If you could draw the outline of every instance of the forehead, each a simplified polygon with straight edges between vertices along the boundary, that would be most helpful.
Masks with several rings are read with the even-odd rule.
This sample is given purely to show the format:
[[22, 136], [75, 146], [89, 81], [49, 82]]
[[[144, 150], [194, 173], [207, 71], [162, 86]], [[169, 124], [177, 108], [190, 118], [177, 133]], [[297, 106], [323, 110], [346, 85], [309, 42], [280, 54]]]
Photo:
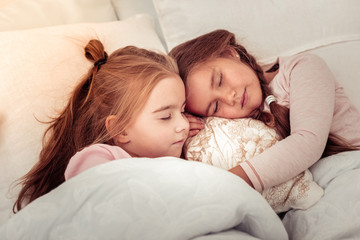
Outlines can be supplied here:
[[155, 89], [175, 89], [180, 87], [179, 91], [181, 90], [181, 86], [184, 87], [183, 81], [181, 80], [180, 76], [174, 74], [174, 75], [169, 76], [162, 79], [156, 84], [153, 91], [155, 91]]
[[192, 68], [188, 75], [190, 75], [196, 73], [200, 71], [204, 71], [209, 70], [215, 66], [216, 64], [220, 59], [218, 58], [212, 58], [202, 62], [198, 63], [192, 67]]
[[187, 76], [185, 83], [186, 83], [186, 88], [190, 87], [190, 86], [199, 82], [203, 82], [203, 84], [206, 80], [210, 80], [210, 78], [213, 73], [215, 65], [214, 60], [212, 60], [198, 64], [195, 66], [193, 68], [189, 73]]
[[185, 88], [183, 83], [181, 79], [178, 75], [174, 75], [165, 78], [159, 81], [154, 88], [151, 93], [149, 99], [149, 101], [154, 101], [159, 103], [180, 98], [185, 98]]
[[190, 112], [202, 116], [206, 116], [206, 110], [208, 106], [211, 101], [211, 79], [213, 75], [214, 68], [207, 65], [203, 65], [198, 67], [197, 69], [189, 74], [186, 83], [186, 109]]
[[[212, 74], [214, 70], [220, 69], [221, 68], [223, 69], [229, 67], [229, 63], [231, 62], [228, 58], [222, 57], [213, 57], [215, 58], [211, 58], [206, 61], [197, 64], [190, 70], [188, 76], [187, 74], [186, 82], [191, 81], [195, 79], [195, 77], [199, 77], [199, 75], [202, 75], [202, 77], [206, 77], [205, 76], [209, 77], [209, 74]], [[199, 79], [202, 80], [202, 79], [203, 78]]]

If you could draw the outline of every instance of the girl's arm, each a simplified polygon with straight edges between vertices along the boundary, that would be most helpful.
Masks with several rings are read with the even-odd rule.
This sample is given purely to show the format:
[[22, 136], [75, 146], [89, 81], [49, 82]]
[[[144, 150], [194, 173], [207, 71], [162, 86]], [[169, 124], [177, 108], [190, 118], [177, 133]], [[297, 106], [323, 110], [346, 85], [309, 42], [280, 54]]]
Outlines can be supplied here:
[[266, 188], [282, 183], [299, 174], [320, 159], [326, 144], [332, 121], [335, 98], [335, 80], [330, 70], [322, 59], [314, 55], [305, 54], [289, 58], [280, 63], [280, 67], [284, 68], [279, 74], [280, 79], [278, 88], [287, 90], [290, 113], [290, 117], [291, 135], [275, 144], [275, 145], [256, 156], [250, 161], [241, 163], [240, 167], [247, 175], [256, 190], [261, 191]]

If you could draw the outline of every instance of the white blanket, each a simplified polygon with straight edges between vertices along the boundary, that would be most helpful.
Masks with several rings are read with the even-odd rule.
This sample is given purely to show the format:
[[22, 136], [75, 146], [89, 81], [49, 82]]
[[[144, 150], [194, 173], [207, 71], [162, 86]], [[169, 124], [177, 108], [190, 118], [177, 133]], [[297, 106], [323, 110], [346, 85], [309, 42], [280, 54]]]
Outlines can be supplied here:
[[203, 240], [216, 239], [288, 239], [286, 231], [280, 219], [261, 195], [236, 176], [224, 170], [198, 162], [192, 162], [170, 157], [154, 159], [138, 158], [118, 160], [94, 167], [71, 179], [46, 195], [34, 201], [14, 216], [0, 228], [0, 239], [32, 239], [36, 240], [47, 239], [148, 239], [160, 240], [193, 239]]
[[202, 163], [173, 158], [143, 159], [139, 158], [118, 160], [92, 168], [66, 182], [48, 194], [36, 200], [6, 222], [0, 229], [0, 240], [31, 239], [37, 240], [48, 239], [149, 239], [163, 240], [190, 239], [202, 240], [269, 239], [360, 239], [360, 151], [343, 153], [322, 159], [310, 168], [315, 181], [326, 191], [318, 203], [306, 210], [290, 210], [281, 221], [262, 196], [238, 177], [224, 170]]
[[294, 240], [321, 239], [360, 239], [360, 151], [354, 152], [345, 152], [322, 159], [312, 166], [310, 170], [313, 174], [314, 179], [325, 191], [323, 198], [316, 204], [312, 207], [304, 211], [291, 210], [284, 217], [283, 222], [289, 234], [290, 239]]

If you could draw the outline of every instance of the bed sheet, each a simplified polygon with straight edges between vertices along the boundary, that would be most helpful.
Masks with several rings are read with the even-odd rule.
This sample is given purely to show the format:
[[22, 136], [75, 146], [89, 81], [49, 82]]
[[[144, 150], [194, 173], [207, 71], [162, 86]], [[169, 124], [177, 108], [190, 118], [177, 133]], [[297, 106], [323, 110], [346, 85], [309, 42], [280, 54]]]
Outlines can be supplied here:
[[166, 157], [154, 159], [141, 158], [125, 159], [118, 160], [97, 166], [82, 173], [71, 179], [49, 193], [34, 201], [8, 220], [0, 229], [0, 239], [4, 240], [9, 239], [48, 239], [154, 239], [158, 240], [195, 239], [200, 240], [223, 239], [288, 239], [286, 231], [281, 221], [262, 196], [250, 187], [241, 179], [229, 172], [203, 163], [182, 160], [177, 158]]
[[331, 156], [320, 160], [310, 168], [313, 175], [314, 179], [325, 191], [324, 195], [317, 204], [306, 210], [291, 210], [284, 216], [283, 223], [287, 230], [290, 239], [295, 240], [320, 239], [324, 240], [329, 239], [360, 239], [360, 151], [346, 152]]

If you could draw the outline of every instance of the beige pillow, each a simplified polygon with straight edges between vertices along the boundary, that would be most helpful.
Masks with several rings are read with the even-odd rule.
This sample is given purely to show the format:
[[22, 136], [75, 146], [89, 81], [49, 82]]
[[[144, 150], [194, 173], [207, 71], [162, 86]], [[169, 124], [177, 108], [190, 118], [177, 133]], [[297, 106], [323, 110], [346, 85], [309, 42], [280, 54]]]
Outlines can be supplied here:
[[[205, 119], [205, 128], [196, 135], [186, 141], [184, 149], [186, 159], [193, 161], [199, 161], [227, 170], [246, 160], [251, 161], [252, 157], [262, 152], [276, 143], [280, 139], [274, 129], [267, 127], [263, 122], [249, 118], [232, 120], [213, 117], [209, 117]], [[262, 191], [263, 196], [277, 213], [286, 211], [292, 209], [307, 209], [318, 201], [323, 194], [323, 189], [314, 182], [311, 171], [307, 170], [292, 179], [284, 183]]]
[[105, 22], [118, 20], [117, 16], [113, 7], [112, 0], [4, 0], [0, 0], [0, 31], [10, 31], [15, 30], [35, 28], [56, 25], [90, 22]]
[[126, 20], [102, 23], [82, 24], [74, 24], [18, 31], [0, 32], [0, 124], [0, 225], [8, 218], [17, 192], [15, 191], [8, 194], [9, 187], [12, 182], [26, 173], [38, 159], [41, 148], [41, 141], [43, 133], [47, 125], [36, 120], [47, 121], [49, 116], [54, 116], [57, 110], [61, 109], [67, 101], [69, 94], [77, 82], [90, 68], [92, 63], [84, 57], [84, 47], [90, 39], [97, 38], [101, 40], [109, 54], [116, 49], [129, 45], [134, 45], [152, 50], [165, 51], [162, 44], [155, 31], [152, 17], [145, 15], [139, 15]]

